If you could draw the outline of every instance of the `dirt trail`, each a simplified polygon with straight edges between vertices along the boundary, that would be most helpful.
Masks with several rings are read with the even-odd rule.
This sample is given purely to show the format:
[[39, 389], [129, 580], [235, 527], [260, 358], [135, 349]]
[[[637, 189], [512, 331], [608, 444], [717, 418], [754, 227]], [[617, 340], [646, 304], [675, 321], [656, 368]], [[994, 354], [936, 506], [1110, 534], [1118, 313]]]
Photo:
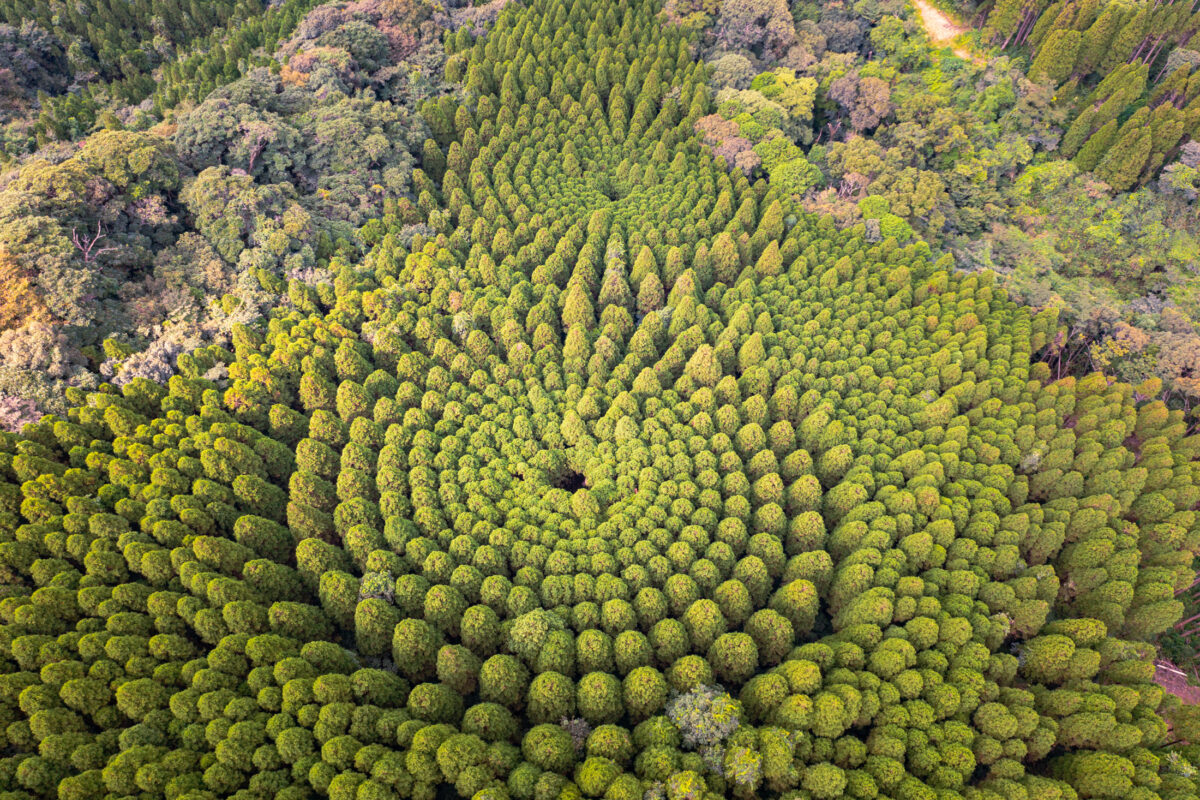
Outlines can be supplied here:
[[972, 54], [966, 47], [954, 44], [953, 40], [968, 29], [954, 22], [943, 12], [932, 5], [926, 0], [912, 0], [919, 12], [922, 22], [930, 38], [935, 45], [950, 46], [955, 55], [961, 58], [972, 61], [981, 65], [984, 60]]

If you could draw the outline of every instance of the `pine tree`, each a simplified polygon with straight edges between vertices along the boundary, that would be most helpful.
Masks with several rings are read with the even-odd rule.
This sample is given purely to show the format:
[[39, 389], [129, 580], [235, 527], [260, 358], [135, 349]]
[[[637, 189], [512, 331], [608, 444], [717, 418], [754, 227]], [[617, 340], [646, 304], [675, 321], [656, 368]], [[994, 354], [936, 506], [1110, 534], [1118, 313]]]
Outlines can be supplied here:
[[1072, 72], [1080, 48], [1081, 34], [1073, 30], [1055, 30], [1047, 36], [1045, 44], [1039, 51], [1028, 73], [1030, 79], [1036, 81], [1047, 81], [1057, 85], [1067, 78]]
[[640, 284], [637, 302], [639, 314], [645, 315], [663, 306], [665, 297], [664, 288], [662, 282], [655, 273], [651, 272], [644, 277]]
[[1135, 183], [1152, 151], [1153, 141], [1152, 131], [1146, 126], [1148, 112], [1143, 108], [1127, 121], [1118, 134], [1115, 143], [1096, 167], [1095, 174], [1115, 191], [1125, 191]]
[[1111, 71], [1129, 60], [1135, 49], [1145, 36], [1147, 32], [1149, 21], [1149, 11], [1142, 9], [1133, 14], [1124, 24], [1106, 49], [1100, 61], [1100, 71], [1106, 73]]
[[715, 281], [731, 285], [735, 282], [737, 277], [741, 270], [741, 263], [738, 250], [732, 238], [728, 232], [722, 232], [714, 241], [710, 254], [710, 260]]
[[1118, 131], [1117, 121], [1113, 120], [1107, 123], [1091, 136], [1075, 156], [1073, 161], [1080, 171], [1085, 172], [1093, 170], [1110, 147], [1115, 139]]
[[772, 276], [779, 275], [783, 270], [783, 265], [777, 240], [772, 240], [764, 250], [757, 262], [755, 268], [760, 276]]
[[1089, 107], [1079, 114], [1069, 127], [1060, 142], [1059, 149], [1063, 156], [1069, 158], [1075, 155], [1092, 134], [1096, 124], [1097, 112], [1095, 108]]
[[569, 329], [571, 325], [580, 324], [586, 329], [590, 329], [595, 326], [595, 314], [591, 300], [580, 283], [576, 283], [568, 292], [562, 314], [562, 326]]

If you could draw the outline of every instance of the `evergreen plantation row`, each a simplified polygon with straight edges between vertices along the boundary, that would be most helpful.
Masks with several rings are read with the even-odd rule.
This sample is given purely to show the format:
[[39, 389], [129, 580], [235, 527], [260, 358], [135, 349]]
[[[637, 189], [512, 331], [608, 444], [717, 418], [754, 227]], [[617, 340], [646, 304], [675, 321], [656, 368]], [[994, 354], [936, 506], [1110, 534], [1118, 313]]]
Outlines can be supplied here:
[[172, 0], [98, 0], [92, 3], [66, 3], [50, 0], [5, 0], [0, 5], [0, 71], [7, 73], [0, 83], [0, 123], [0, 152], [6, 158], [32, 152], [50, 141], [80, 139], [99, 125], [105, 128], [119, 124], [115, 112], [124, 107], [126, 119], [146, 120], [148, 110], [159, 116], [183, 100], [200, 101], [217, 87], [242, 77], [252, 66], [268, 62], [254, 52], [263, 47], [269, 54], [314, 4], [313, 0], [283, 0], [277, 3], [225, 0], [201, 2]]
[[1078, 92], [1082, 99], [1061, 140], [1062, 153], [1085, 171], [1095, 169], [1111, 187], [1121, 190], [1152, 179], [1186, 135], [1194, 138], [1200, 128], [1200, 79], [1191, 74], [1199, 58], [1189, 44], [1200, 24], [1192, 3], [1173, 2], [1144, 5], [1005, 0], [994, 5], [986, 17], [981, 36], [1004, 47], [1027, 47], [1031, 55], [1030, 78], [1045, 78], [1066, 95]]
[[1135, 387], [1096, 375], [1054, 381], [1036, 355], [1060, 333], [1055, 314], [1017, 306], [988, 274], [956, 274], [922, 242], [868, 241], [864, 229], [805, 214], [775, 185], [726, 168], [695, 132], [713, 101], [686, 31], [663, 23], [648, 0], [538, 0], [506, 6], [487, 34], [447, 36], [448, 61], [464, 85], [420, 109], [432, 135], [411, 178], [416, 203], [394, 204], [360, 230], [366, 256], [334, 255], [330, 283], [256, 276], [279, 300], [262, 325], [236, 325], [231, 343], [182, 354], [170, 380], [67, 390], [70, 409], [0, 438], [0, 745], [0, 799], [393, 800], [404, 798], [687, 800], [738, 798], [949, 800], [1177, 799], [1200, 797], [1200, 718], [1154, 683], [1154, 639], [1178, 621], [1200, 539], [1200, 442], [1150, 381]]

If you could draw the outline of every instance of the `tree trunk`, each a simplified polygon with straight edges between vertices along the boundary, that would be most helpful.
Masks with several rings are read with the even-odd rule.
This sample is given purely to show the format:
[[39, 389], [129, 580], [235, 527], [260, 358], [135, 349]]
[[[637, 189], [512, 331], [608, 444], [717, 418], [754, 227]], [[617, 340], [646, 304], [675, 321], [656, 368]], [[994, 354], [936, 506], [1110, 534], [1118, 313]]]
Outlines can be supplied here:
[[1033, 7], [1029, 7], [1027, 11], [1027, 18], [1022, 31], [1017, 40], [1017, 44], [1024, 44], [1028, 39], [1036, 25], [1038, 15], [1036, 11]]
[[1150, 54], [1146, 57], [1145, 62], [1149, 67], [1158, 56], [1163, 44], [1167, 38], [1167, 33], [1162, 33], [1159, 37], [1152, 49]]
[[1002, 50], [1007, 48], [1012, 43], [1019, 43], [1019, 41], [1014, 42], [1015, 38], [1019, 40], [1019, 35], [1026, 23], [1027, 19], [1028, 7], [1025, 7], [1022, 11], [1018, 22], [1014, 29], [1006, 39], [1001, 47]]
[[1143, 39], [1130, 57], [1127, 63], [1133, 63], [1138, 60], [1139, 60], [1142, 52], [1151, 38], [1148, 34]]

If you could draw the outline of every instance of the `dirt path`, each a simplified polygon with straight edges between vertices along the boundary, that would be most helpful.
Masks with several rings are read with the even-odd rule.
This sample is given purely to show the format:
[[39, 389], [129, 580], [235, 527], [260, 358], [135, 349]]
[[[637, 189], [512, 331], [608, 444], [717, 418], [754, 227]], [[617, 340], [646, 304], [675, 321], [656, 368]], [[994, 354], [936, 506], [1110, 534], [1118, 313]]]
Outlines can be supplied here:
[[984, 60], [972, 54], [967, 48], [960, 45], [954, 44], [954, 40], [968, 29], [956, 23], [940, 10], [933, 6], [926, 0], [912, 0], [919, 12], [923, 24], [934, 45], [949, 46], [956, 56], [982, 65]]

